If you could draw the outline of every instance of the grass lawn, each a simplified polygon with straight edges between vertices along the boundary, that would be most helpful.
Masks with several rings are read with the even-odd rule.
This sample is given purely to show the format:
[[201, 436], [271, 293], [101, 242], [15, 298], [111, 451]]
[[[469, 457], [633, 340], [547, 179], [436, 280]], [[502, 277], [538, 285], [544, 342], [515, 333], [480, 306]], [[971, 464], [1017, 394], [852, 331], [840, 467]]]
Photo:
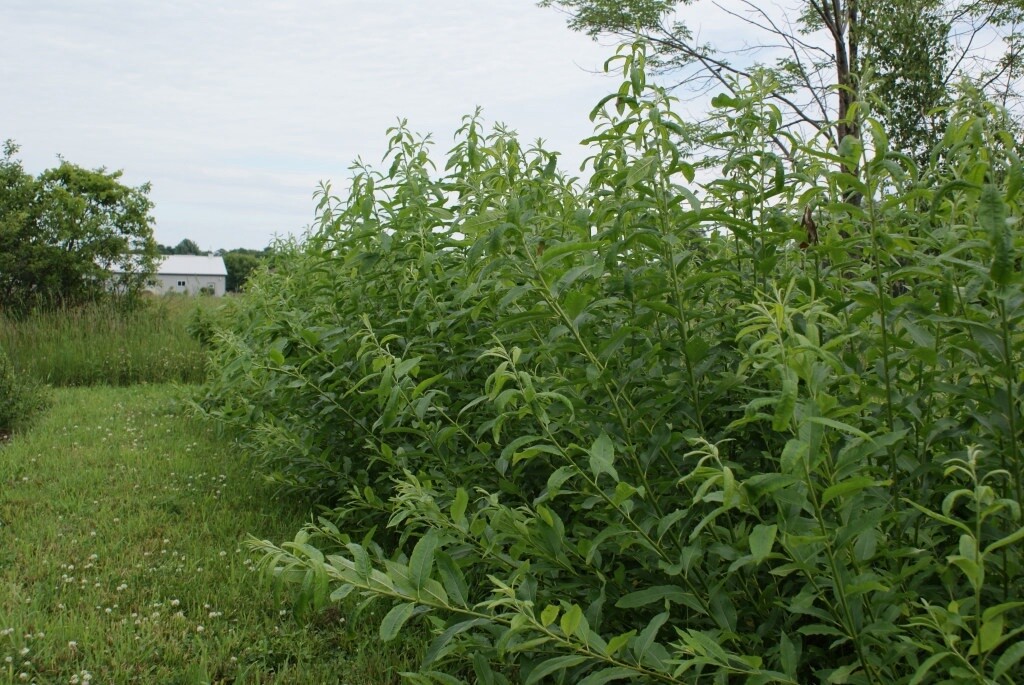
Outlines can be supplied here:
[[400, 643], [379, 644], [374, 637], [378, 620], [346, 621], [346, 610], [336, 608], [303, 622], [292, 615], [288, 601], [267, 584], [245, 545], [247, 534], [276, 541], [290, 539], [309, 514], [303, 508], [276, 500], [223, 439], [181, 414], [175, 388], [161, 384], [123, 387], [66, 388], [55, 391], [55, 405], [26, 432], [0, 448], [0, 683], [396, 683], [399, 670], [414, 670], [417, 649]]

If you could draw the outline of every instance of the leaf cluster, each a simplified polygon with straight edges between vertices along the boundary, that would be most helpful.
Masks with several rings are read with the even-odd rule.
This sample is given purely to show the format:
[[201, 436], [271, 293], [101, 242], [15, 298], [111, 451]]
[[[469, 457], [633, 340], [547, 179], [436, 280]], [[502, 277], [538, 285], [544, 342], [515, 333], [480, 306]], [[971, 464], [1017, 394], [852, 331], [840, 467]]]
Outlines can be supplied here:
[[[357, 162], [346, 198], [321, 190], [318, 228], [304, 243], [281, 246], [214, 337], [214, 376], [199, 403], [210, 416], [235, 429], [272, 479], [322, 505], [320, 518], [288, 543], [257, 542], [267, 568], [314, 607], [352, 595], [390, 606], [379, 631], [386, 641], [417, 621], [436, 636], [412, 682], [654, 682], [847, 683], [1016, 682], [1023, 679], [1021, 461], [1024, 283], [1019, 264], [1023, 167], [993, 108], [952, 109], [945, 135], [923, 164], [890, 143], [883, 126], [861, 107], [850, 110], [866, 137], [833, 145], [825, 133], [805, 140], [787, 129], [763, 82], [743, 82], [715, 101], [709, 146], [722, 151], [711, 163], [683, 155], [688, 129], [665, 91], [647, 82], [643, 45], [624, 48], [607, 66], [622, 73], [622, 86], [594, 107], [588, 183], [563, 176], [552, 151], [523, 145], [501, 125], [486, 131], [478, 114], [466, 117], [445, 160], [435, 166], [431, 141], [396, 125], [383, 172]], [[697, 181], [703, 167], [721, 170], [713, 179]]]
[[[0, 164], [0, 301], [5, 310], [17, 312], [36, 306], [72, 305], [95, 300], [113, 292], [134, 296], [142, 291], [157, 252], [152, 233], [151, 202], [148, 198], [149, 186], [130, 187], [120, 183], [121, 171], [89, 170], [65, 161], [35, 177], [25, 172], [19, 160], [15, 159], [18, 148], [12, 141], [6, 141]], [[110, 269], [118, 266], [118, 275], [112, 277]]]

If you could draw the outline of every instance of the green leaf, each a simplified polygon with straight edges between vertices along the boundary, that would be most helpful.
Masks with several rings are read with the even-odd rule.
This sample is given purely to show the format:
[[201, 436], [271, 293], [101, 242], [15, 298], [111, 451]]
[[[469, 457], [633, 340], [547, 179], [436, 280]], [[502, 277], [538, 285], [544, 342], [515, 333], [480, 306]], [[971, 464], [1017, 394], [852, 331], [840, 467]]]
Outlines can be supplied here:
[[874, 442], [870, 435], [861, 430], [854, 427], [849, 424], [830, 419], [826, 417], [816, 416], [807, 417], [806, 421], [832, 428], [857, 436], [867, 441]]
[[573, 604], [565, 613], [562, 617], [559, 625], [564, 635], [568, 637], [575, 634], [583, 618], [583, 613], [579, 605]]
[[578, 655], [564, 655], [549, 659], [540, 663], [530, 672], [529, 676], [525, 681], [526, 685], [530, 685], [553, 673], [571, 668], [587, 661], [589, 657]]
[[561, 609], [560, 606], [552, 604], [547, 606], [541, 613], [540, 620], [542, 626], [546, 627], [552, 624], [556, 621]]
[[380, 626], [380, 636], [381, 640], [386, 642], [395, 638], [399, 633], [402, 627], [413, 614], [416, 606], [413, 602], [406, 602], [394, 606], [383, 619]]
[[271, 361], [279, 366], [285, 364], [285, 358], [283, 354], [279, 349], [273, 347], [269, 349], [268, 355]]
[[758, 524], [751, 532], [749, 536], [749, 544], [752, 556], [755, 562], [761, 563], [771, 552], [777, 533], [777, 525], [770, 525]]
[[461, 606], [467, 606], [469, 593], [468, 585], [461, 569], [447, 553], [438, 550], [435, 554], [435, 560], [440, 578], [444, 588], [451, 599]]
[[621, 680], [634, 678], [640, 675], [638, 671], [624, 667], [612, 667], [593, 672], [576, 685], [600, 685], [617, 680]]
[[613, 465], [614, 459], [614, 446], [611, 440], [607, 434], [602, 433], [594, 442], [589, 451], [590, 458], [589, 461], [591, 473], [596, 481], [602, 473], [607, 473], [617, 482], [620, 480], [616, 470]]
[[954, 555], [947, 557], [947, 561], [961, 570], [970, 582], [976, 592], [983, 586], [984, 578], [984, 568], [973, 560], [962, 556]]
[[665, 611], [653, 617], [646, 627], [641, 632], [633, 646], [633, 652], [638, 662], [642, 663], [645, 655], [654, 643], [658, 632], [669, 618], [669, 612]]
[[842, 685], [851, 682], [851, 677], [855, 672], [861, 668], [858, 664], [850, 664], [848, 665], [842, 666], [831, 671], [826, 682], [831, 684]]
[[737, 109], [741, 107], [745, 104], [743, 100], [733, 97], [726, 93], [720, 93], [712, 98], [711, 105], [716, 108], [728, 108]]
[[620, 506], [638, 492], [638, 489], [627, 483], [623, 482], [619, 482], [616, 486], [614, 496], [612, 500], [613, 505]]
[[822, 507], [834, 499], [859, 492], [867, 488], [880, 484], [872, 478], [865, 476], [857, 476], [836, 484], [826, 489], [822, 495]]
[[462, 523], [465, 517], [465, 513], [468, 505], [468, 494], [464, 488], [458, 486], [451, 508], [451, 519], [457, 523]]
[[788, 677], [795, 680], [799, 663], [799, 657], [800, 651], [798, 643], [794, 643], [786, 633], [782, 633], [780, 643], [780, 661], [783, 670]]
[[941, 661], [954, 655], [950, 652], [944, 651], [932, 655], [927, 659], [918, 667], [908, 685], [917, 685], [925, 680], [932, 668]]
[[772, 428], [776, 431], [783, 431], [788, 429], [795, 410], [798, 391], [798, 379], [787, 375], [782, 382], [782, 391], [776, 403], [776, 407], [772, 420]]
[[1006, 199], [1012, 202], [1020, 190], [1024, 185], [1024, 167], [1019, 160], [1014, 159], [1007, 172], [1007, 178]]
[[645, 73], [636, 63], [630, 66], [630, 80], [634, 95], [639, 98], [642, 97], [645, 80]]
[[430, 529], [417, 543], [410, 558], [409, 568], [410, 578], [413, 585], [417, 590], [421, 590], [430, 576], [434, 561], [434, 557], [438, 544], [439, 535], [436, 529]]
[[978, 632], [978, 636], [970, 652], [972, 654], [987, 654], [998, 646], [1002, 640], [1005, 623], [1005, 619], [1003, 614], [999, 614], [990, 620], [983, 621]]
[[803, 464], [808, 455], [809, 449], [807, 442], [796, 438], [789, 439], [783, 449], [780, 459], [780, 470], [785, 474], [791, 474], [802, 475]]
[[657, 154], [649, 154], [639, 160], [631, 166], [627, 175], [625, 184], [627, 188], [633, 186], [639, 182], [646, 179], [653, 174], [655, 167], [659, 160]]
[[1023, 539], [1024, 539], [1024, 526], [1013, 533], [998, 540], [997, 540], [986, 547], [983, 553], [986, 555], [999, 549], [1005, 546], [1013, 544]]
[[400, 378], [404, 377], [421, 362], [422, 357], [409, 358], [398, 363], [395, 368], [394, 373], [395, 378]]
[[678, 586], [662, 585], [647, 588], [624, 595], [616, 602], [615, 607], [626, 609], [640, 607], [661, 601], [666, 601], [678, 603], [683, 603], [689, 594]]
[[609, 640], [604, 652], [606, 656], [613, 657], [636, 635], [636, 630], [632, 630], [628, 632], [618, 635]]
[[992, 253], [992, 261], [990, 269], [990, 276], [995, 283], [1002, 286], [1007, 284], [1013, 275], [1014, 267], [1013, 240], [1006, 222], [1006, 207], [1001, 194], [997, 187], [991, 184], [986, 184], [982, 190], [978, 208], [978, 217], [979, 223], [984, 230], [988, 232]]
[[862, 142], [857, 136], [851, 135], [846, 135], [840, 142], [838, 153], [851, 166], [855, 166], [859, 160], [863, 146]]
[[[482, 651], [475, 651], [472, 656], [472, 660], [476, 682], [480, 685], [496, 685], [495, 677], [488, 658]], [[459, 685], [463, 685], [463, 681], [459, 680]]]
[[460, 622], [451, 626], [433, 640], [426, 653], [423, 660], [423, 667], [428, 666], [436, 660], [442, 653], [444, 649], [456, 635], [477, 626], [489, 624], [489, 620], [482, 618], [476, 618]]
[[347, 583], [340, 586], [330, 593], [330, 600], [334, 602], [340, 601], [345, 598], [354, 590], [354, 585]]
[[1024, 641], [1020, 641], [1009, 646], [995, 663], [992, 673], [993, 679], [999, 679], [1024, 658]]

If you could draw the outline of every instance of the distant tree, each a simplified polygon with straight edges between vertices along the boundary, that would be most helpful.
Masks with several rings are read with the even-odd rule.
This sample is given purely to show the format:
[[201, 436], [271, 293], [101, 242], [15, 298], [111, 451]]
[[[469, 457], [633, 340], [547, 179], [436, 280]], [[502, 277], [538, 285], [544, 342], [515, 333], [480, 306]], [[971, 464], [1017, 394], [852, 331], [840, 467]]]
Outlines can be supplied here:
[[186, 238], [179, 242], [173, 249], [172, 254], [179, 255], [203, 255], [206, 253], [200, 249], [199, 245], [190, 239]]
[[[99, 297], [115, 289], [130, 296], [141, 292], [148, 276], [152, 273], [157, 250], [152, 233], [151, 202], [148, 197], [149, 183], [135, 188], [119, 183], [122, 171], [109, 172], [104, 168], [90, 170], [65, 161], [35, 177], [25, 172], [20, 161], [15, 158], [19, 148], [12, 140], [4, 143], [0, 166], [0, 307], [16, 309], [42, 304], [72, 304]], [[111, 267], [116, 267], [120, 274], [112, 276]]]
[[240, 291], [253, 271], [261, 265], [263, 259], [252, 251], [233, 250], [222, 254], [227, 271], [226, 290], [235, 292]]
[[[697, 95], [713, 90], [735, 91], [735, 77], [748, 78], [758, 75], [773, 86], [769, 96], [786, 115], [785, 126], [806, 125], [828, 132], [836, 144], [846, 136], [859, 136], [857, 123], [846, 116], [853, 106], [870, 94], [892, 141], [903, 151], [918, 155], [934, 141], [945, 121], [936, 111], [948, 103], [948, 91], [962, 81], [972, 83], [985, 97], [1014, 111], [1018, 123], [1024, 116], [1024, 30], [1024, 0], [800, 0], [785, 9], [776, 4], [742, 0], [541, 0], [539, 5], [559, 8], [568, 15], [570, 28], [595, 36], [609, 35], [630, 41], [641, 37], [651, 42], [653, 66], [675, 81], [681, 92]], [[727, 45], [704, 42], [692, 21], [696, 6], [712, 2], [742, 28], [738, 35], [754, 36], [742, 44]], [[758, 53], [772, 58], [758, 61]]]
[[216, 252], [217, 255], [223, 257], [228, 274], [226, 281], [226, 290], [235, 292], [240, 291], [254, 270], [264, 263], [274, 250], [270, 247], [260, 250], [245, 248], [221, 249]]
[[158, 254], [165, 255], [203, 255], [208, 254], [200, 248], [198, 244], [190, 239], [185, 238], [174, 246], [159, 244], [157, 246]]

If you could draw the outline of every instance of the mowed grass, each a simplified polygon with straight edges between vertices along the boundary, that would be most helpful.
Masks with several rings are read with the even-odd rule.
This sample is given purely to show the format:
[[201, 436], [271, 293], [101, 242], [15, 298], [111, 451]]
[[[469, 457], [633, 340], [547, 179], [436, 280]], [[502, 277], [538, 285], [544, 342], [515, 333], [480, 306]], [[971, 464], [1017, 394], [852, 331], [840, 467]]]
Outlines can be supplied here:
[[398, 671], [414, 669], [418, 648], [399, 643], [380, 644], [375, 638], [377, 620], [350, 620], [347, 609], [338, 607], [304, 621], [293, 616], [288, 596], [274, 591], [245, 545], [247, 535], [278, 541], [290, 538], [309, 516], [302, 507], [274, 499], [265, 485], [236, 457], [231, 445], [182, 413], [175, 388], [165, 385], [57, 389], [54, 406], [26, 432], [0, 448], [0, 683], [396, 683]]
[[74, 386], [99, 384], [126, 385], [142, 382], [198, 382], [203, 378], [205, 357], [201, 344], [189, 333], [189, 322], [197, 319], [197, 308], [204, 315], [212, 315], [223, 303], [222, 298], [168, 296], [148, 298], [132, 309], [127, 309], [114, 300], [98, 302], [78, 307], [36, 311], [18, 318], [0, 314], [0, 345], [7, 353], [16, 368], [42, 382], [58, 386]]

